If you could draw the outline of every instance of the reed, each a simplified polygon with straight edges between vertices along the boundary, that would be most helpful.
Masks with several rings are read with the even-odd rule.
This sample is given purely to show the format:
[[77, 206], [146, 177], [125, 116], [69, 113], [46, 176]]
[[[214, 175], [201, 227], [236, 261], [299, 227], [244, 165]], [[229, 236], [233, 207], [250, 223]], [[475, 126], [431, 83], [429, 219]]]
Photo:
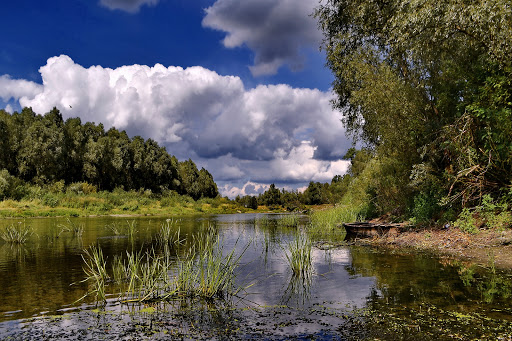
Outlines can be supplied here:
[[242, 289], [235, 286], [236, 270], [242, 256], [250, 245], [248, 244], [241, 254], [235, 254], [235, 248], [225, 255], [223, 242], [210, 226], [206, 233], [200, 237], [200, 246], [190, 248], [184, 259], [178, 259], [176, 266], [171, 263], [170, 247], [164, 248], [162, 253], [157, 253], [153, 248], [145, 252], [127, 252], [124, 261], [121, 256], [114, 257], [112, 264], [112, 279], [108, 276], [103, 255], [100, 248], [94, 246], [84, 252], [84, 270], [86, 277], [85, 281], [92, 282], [92, 289], [83, 297], [95, 295], [97, 301], [105, 301], [105, 284], [111, 280], [118, 285], [124, 285], [126, 289], [119, 297], [125, 301], [136, 302], [158, 301], [178, 298], [199, 297], [205, 299], [225, 298], [236, 294]]
[[316, 211], [311, 214], [311, 221], [309, 231], [316, 234], [320, 234], [333, 232], [337, 230], [338, 226], [342, 223], [354, 222], [363, 219], [360, 215], [361, 210], [359, 207], [347, 205], [340, 205], [333, 208], [325, 210], [320, 211]]
[[166, 223], [162, 224], [159, 231], [157, 235], [157, 240], [159, 244], [164, 245], [179, 245], [184, 243], [180, 236], [180, 228], [178, 224], [181, 220], [166, 219]]
[[87, 278], [81, 282], [88, 282], [92, 285], [93, 289], [83, 296], [82, 299], [86, 297], [94, 294], [96, 301], [106, 302], [105, 284], [109, 277], [106, 270], [106, 263], [101, 248], [94, 245], [88, 249], [84, 250], [84, 254], [81, 255], [84, 263], [83, 270]]
[[227, 295], [237, 294], [238, 290], [235, 286], [235, 281], [236, 275], [235, 270], [238, 266], [241, 258], [250, 244], [248, 244], [241, 254], [236, 255], [234, 247], [225, 257], [223, 254], [224, 247], [219, 236], [214, 236], [210, 234], [206, 237], [204, 249], [202, 253], [200, 253], [196, 265], [198, 272], [197, 286], [196, 290], [198, 295], [204, 298], [211, 299], [215, 297], [223, 298]]
[[60, 224], [57, 226], [63, 230], [61, 231], [68, 231], [72, 232], [75, 236], [80, 237], [83, 235], [84, 229], [84, 224], [76, 224], [73, 222], [68, 218], [67, 219], [67, 224]]
[[60, 226], [56, 224], [52, 224], [47, 230], [45, 236], [49, 241], [52, 241], [59, 238], [62, 233], [66, 231], [65, 229]]
[[261, 227], [267, 227], [272, 225], [276, 226], [274, 224], [275, 222], [271, 220], [268, 216], [265, 215], [260, 217], [256, 220], [257, 225], [258, 225]]
[[123, 228], [116, 222], [112, 222], [114, 223], [108, 224], [105, 226], [112, 231], [116, 236], [119, 235], [121, 235], [123, 232]]
[[300, 221], [300, 217], [299, 215], [295, 213], [290, 213], [292, 214], [288, 214], [284, 215], [278, 219], [277, 224], [280, 227], [296, 227], [298, 226]]
[[137, 224], [135, 220], [129, 221], [127, 219], [127, 234], [130, 239], [133, 239], [134, 235], [138, 232], [137, 228]]
[[16, 224], [12, 224], [0, 232], [0, 236], [5, 242], [13, 244], [24, 244], [27, 240], [33, 233], [32, 228], [24, 223], [19, 222]]
[[312, 257], [311, 253], [312, 249], [312, 244], [309, 238], [304, 234], [299, 234], [293, 241], [289, 242], [285, 251], [285, 256], [291, 269], [294, 276], [303, 276], [305, 277], [310, 275], [312, 270]]

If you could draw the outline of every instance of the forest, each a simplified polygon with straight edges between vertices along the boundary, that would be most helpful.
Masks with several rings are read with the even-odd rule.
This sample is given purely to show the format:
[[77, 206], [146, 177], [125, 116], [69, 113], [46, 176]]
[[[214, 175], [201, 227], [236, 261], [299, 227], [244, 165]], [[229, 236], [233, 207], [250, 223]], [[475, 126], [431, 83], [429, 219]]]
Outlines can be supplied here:
[[510, 1], [433, 1], [327, 0], [316, 9], [315, 16], [324, 35], [322, 47], [327, 56], [327, 64], [334, 75], [333, 90], [336, 96], [332, 106], [342, 113], [342, 122], [360, 150], [352, 150], [351, 179], [341, 202], [359, 205], [361, 216], [389, 215], [397, 219], [412, 218], [417, 222], [448, 221], [455, 219], [459, 213], [471, 214], [484, 203], [492, 203], [497, 211], [509, 210], [512, 202], [512, 37], [512, 14]]
[[82, 124], [80, 118], [70, 118], [64, 121], [60, 112], [55, 108], [44, 115], [37, 115], [29, 108], [25, 108], [19, 113], [10, 114], [0, 109], [0, 200], [9, 199], [19, 200], [28, 195], [32, 186], [62, 190], [67, 189], [85, 194], [98, 191], [111, 191], [115, 189], [143, 191], [159, 194], [172, 191], [182, 195], [187, 195], [196, 200], [203, 198], [214, 198], [218, 196], [218, 190], [211, 174], [203, 167], [200, 171], [192, 160], [180, 161], [151, 139], [144, 140], [140, 135], [130, 138], [125, 131], [119, 131], [113, 127], [106, 131], [102, 125], [89, 122]]

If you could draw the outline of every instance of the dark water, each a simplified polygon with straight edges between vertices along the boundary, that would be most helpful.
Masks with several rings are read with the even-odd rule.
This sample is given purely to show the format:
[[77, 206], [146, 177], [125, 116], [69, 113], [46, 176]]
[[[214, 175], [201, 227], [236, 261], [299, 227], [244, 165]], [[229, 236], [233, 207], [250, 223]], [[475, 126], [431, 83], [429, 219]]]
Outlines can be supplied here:
[[[481, 267], [459, 260], [442, 259], [426, 254], [350, 246], [326, 250], [313, 246], [313, 272], [310, 277], [293, 277], [284, 255], [285, 246], [297, 235], [297, 228], [282, 228], [273, 222], [279, 216], [271, 216], [262, 223], [260, 214], [181, 218], [178, 225], [187, 245], [198, 241], [192, 235], [200, 235], [209, 226], [216, 226], [226, 251], [235, 248], [240, 254], [249, 244], [242, 257], [236, 280], [239, 286], [251, 286], [237, 297], [226, 301], [178, 300], [153, 305], [135, 304], [122, 304], [112, 295], [106, 306], [97, 306], [90, 298], [77, 302], [88, 290], [83, 269], [82, 251], [95, 243], [100, 246], [109, 261], [129, 250], [138, 250], [151, 247], [165, 218], [74, 218], [70, 223], [85, 226], [82, 236], [65, 231], [56, 238], [54, 232], [60, 224], [70, 225], [66, 219], [31, 219], [23, 222], [33, 228], [34, 233], [24, 245], [13, 245], [0, 240], [0, 339], [282, 339], [349, 340], [382, 339], [389, 340], [512, 339], [512, 274], [494, 270], [491, 254], [488, 268]], [[132, 239], [122, 227], [136, 220], [136, 231]], [[1, 229], [19, 220], [1, 220]], [[111, 226], [117, 226], [122, 232], [117, 235]]]

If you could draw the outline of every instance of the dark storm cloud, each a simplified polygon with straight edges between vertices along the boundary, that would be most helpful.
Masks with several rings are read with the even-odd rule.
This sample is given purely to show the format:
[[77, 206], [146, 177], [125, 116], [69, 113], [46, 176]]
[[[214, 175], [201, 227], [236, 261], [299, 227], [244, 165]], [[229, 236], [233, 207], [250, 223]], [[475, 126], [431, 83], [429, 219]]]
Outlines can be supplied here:
[[212, 6], [206, 9], [207, 14], [203, 21], [203, 26], [226, 32], [228, 32], [222, 43], [227, 47], [231, 48], [246, 45], [254, 52], [255, 56], [251, 71], [255, 76], [275, 74], [281, 65], [287, 64], [292, 70], [301, 68], [304, 58], [301, 54], [304, 48], [317, 48], [321, 38], [315, 19], [311, 17], [314, 7], [318, 5], [318, 0], [246, 0], [242, 1], [236, 0], [217, 0]]

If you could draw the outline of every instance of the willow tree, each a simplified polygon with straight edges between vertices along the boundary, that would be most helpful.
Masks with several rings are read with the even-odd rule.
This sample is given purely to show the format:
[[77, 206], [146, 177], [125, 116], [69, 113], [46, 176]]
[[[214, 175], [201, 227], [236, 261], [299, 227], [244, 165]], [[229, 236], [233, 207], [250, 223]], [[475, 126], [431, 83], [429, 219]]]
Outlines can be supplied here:
[[395, 177], [402, 177], [401, 184], [415, 185], [416, 193], [438, 187], [447, 200], [465, 203], [476, 200], [484, 193], [496, 193], [510, 185], [512, 174], [512, 88], [511, 84], [512, 74], [512, 6], [510, 1], [496, 0], [445, 0], [328, 0], [318, 7], [315, 14], [324, 33], [323, 47], [327, 53], [327, 64], [335, 75], [333, 87], [337, 97], [333, 105], [344, 113], [343, 121], [349, 133], [368, 144], [381, 160], [391, 160], [389, 164], [399, 164]]

